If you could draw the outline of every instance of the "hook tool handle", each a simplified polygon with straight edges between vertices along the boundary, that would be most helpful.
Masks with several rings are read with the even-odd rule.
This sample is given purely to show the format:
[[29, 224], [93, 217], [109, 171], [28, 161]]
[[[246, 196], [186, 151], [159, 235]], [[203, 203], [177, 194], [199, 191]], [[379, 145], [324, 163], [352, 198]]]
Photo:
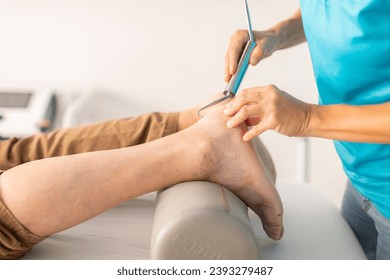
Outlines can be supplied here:
[[232, 94], [235, 96], [242, 81], [248, 67], [252, 51], [256, 47], [256, 43], [253, 41], [248, 41], [246, 45], [239, 61], [237, 69], [234, 75], [232, 76], [225, 89], [224, 92], [225, 95]]

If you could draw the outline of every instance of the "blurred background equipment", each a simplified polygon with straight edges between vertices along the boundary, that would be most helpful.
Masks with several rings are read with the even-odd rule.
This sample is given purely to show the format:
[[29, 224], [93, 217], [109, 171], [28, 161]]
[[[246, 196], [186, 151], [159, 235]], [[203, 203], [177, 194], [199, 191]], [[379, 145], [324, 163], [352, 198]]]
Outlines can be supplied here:
[[56, 116], [57, 101], [55, 94], [48, 90], [24, 90], [20, 91], [10, 90], [0, 90], [0, 138], [19, 137], [23, 137], [34, 133], [50, 131], [53, 127]]

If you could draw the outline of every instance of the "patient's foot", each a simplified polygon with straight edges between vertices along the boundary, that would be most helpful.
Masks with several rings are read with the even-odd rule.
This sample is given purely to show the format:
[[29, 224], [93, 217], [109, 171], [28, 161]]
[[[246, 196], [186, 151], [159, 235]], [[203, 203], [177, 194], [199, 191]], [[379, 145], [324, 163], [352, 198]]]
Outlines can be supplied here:
[[263, 164], [251, 142], [246, 142], [242, 140], [242, 136], [247, 127], [243, 126], [233, 130], [226, 128], [226, 119], [223, 115], [223, 106], [219, 106], [211, 111], [201, 120], [187, 130], [190, 134], [193, 140], [198, 141], [199, 144], [204, 144], [205, 150], [203, 163], [205, 180], [211, 181], [223, 185], [234, 193], [241, 199], [261, 218], [264, 229], [270, 238], [277, 240], [281, 238], [283, 233], [283, 209], [281, 200], [273, 182], [269, 177]]

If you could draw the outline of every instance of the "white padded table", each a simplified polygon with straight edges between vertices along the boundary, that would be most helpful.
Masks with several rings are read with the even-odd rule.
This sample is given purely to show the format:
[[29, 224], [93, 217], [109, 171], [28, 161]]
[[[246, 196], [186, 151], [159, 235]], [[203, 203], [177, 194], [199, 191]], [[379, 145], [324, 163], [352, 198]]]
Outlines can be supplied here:
[[[254, 213], [250, 212], [249, 216], [257, 241], [260, 259], [269, 259], [273, 260], [284, 259], [365, 259], [365, 256], [353, 233], [335, 206], [311, 186], [303, 184], [298, 185], [279, 181], [277, 185], [285, 208], [284, 219], [285, 233], [283, 239], [279, 241], [273, 241], [268, 238], [262, 229], [260, 221]], [[52, 236], [36, 246], [23, 259], [55, 260], [62, 259], [70, 259], [74, 260], [87, 259], [95, 260], [102, 259], [118, 260], [123, 259], [149, 259], [150, 245], [154, 214], [155, 202], [155, 194], [153, 193], [135, 199], [110, 210], [82, 224]]]

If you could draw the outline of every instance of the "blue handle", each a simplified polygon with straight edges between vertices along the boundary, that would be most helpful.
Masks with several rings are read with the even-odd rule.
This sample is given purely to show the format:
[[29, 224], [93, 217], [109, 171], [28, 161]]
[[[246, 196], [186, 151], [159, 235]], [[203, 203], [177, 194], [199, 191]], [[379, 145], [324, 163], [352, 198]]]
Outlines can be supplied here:
[[236, 94], [241, 83], [243, 79], [249, 64], [250, 59], [252, 51], [256, 47], [256, 43], [253, 41], [248, 41], [240, 58], [236, 72], [231, 78], [226, 87], [224, 93], [226, 95], [231, 94], [236, 95]]

